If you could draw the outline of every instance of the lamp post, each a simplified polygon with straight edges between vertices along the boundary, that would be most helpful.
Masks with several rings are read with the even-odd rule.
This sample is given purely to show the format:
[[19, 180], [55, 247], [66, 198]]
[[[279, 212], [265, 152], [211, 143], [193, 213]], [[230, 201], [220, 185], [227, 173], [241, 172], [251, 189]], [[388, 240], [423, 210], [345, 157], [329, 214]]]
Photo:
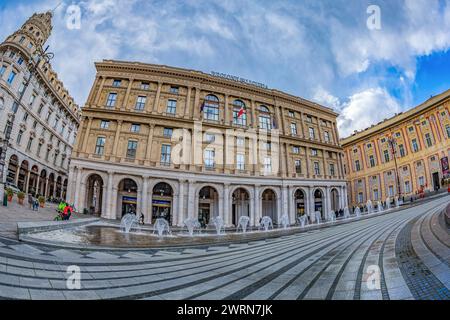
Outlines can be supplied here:
[[397, 187], [397, 192], [399, 200], [401, 198], [400, 181], [398, 167], [396, 156], [396, 147], [397, 143], [395, 138], [391, 135], [390, 135], [387, 140], [391, 148], [394, 160], [395, 166], [396, 175]]
[[12, 110], [13, 112], [8, 115], [5, 131], [5, 136], [0, 146], [0, 199], [4, 199], [5, 185], [5, 177], [4, 172], [6, 159], [6, 155], [12, 130], [14, 125], [15, 117], [23, 98], [26, 91], [31, 81], [33, 76], [36, 72], [40, 63], [43, 61], [48, 64], [52, 58], [53, 60], [54, 54], [48, 51], [49, 46], [48, 45], [44, 51], [40, 47], [34, 52], [34, 56], [30, 60], [28, 64], [29, 75], [19, 95], [18, 99], [14, 99]]

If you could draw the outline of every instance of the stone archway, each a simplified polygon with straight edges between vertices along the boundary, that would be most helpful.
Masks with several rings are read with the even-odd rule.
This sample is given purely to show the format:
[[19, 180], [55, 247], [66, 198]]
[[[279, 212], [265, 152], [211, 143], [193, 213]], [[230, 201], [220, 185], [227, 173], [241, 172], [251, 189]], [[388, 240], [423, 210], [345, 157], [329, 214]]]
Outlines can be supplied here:
[[335, 188], [333, 188], [330, 193], [330, 197], [331, 211], [332, 209], [335, 213], [338, 212], [341, 208], [340, 209], [339, 196], [339, 191]]
[[321, 214], [322, 220], [324, 221], [326, 220], [326, 216], [324, 202], [324, 194], [322, 190], [320, 189], [316, 189], [313, 194], [314, 196], [314, 212], [319, 211]]
[[219, 216], [219, 194], [216, 188], [209, 186], [205, 186], [201, 188], [198, 194], [198, 219], [202, 226], [205, 227], [210, 224], [213, 217]]
[[8, 170], [7, 177], [6, 181], [10, 184], [15, 185], [17, 185], [18, 172], [19, 168], [19, 160], [17, 156], [18, 155], [11, 155], [8, 165]]
[[294, 194], [294, 201], [295, 215], [296, 219], [308, 213], [306, 211], [307, 209], [307, 201], [306, 192], [305, 192], [301, 189], [297, 189]]
[[[261, 215], [262, 217], [267, 216], [271, 218], [274, 224], [278, 224], [278, 212], [277, 195], [274, 190], [270, 189], [266, 189], [262, 192], [261, 201]], [[256, 221], [256, 224], [259, 224], [259, 221]]]
[[40, 176], [38, 188], [38, 195], [45, 195], [45, 191], [47, 186], [47, 172], [45, 169], [41, 171]]
[[62, 195], [62, 177], [60, 176], [59, 175], [56, 181], [56, 193], [55, 197], [58, 199], [60, 199]]
[[67, 201], [67, 195], [68, 183], [68, 179], [65, 179], [63, 183], [62, 198], [65, 201]]
[[125, 178], [120, 181], [118, 185], [117, 208], [116, 217], [120, 219], [126, 214], [130, 213], [137, 214], [138, 196], [138, 186], [136, 181], [129, 178]]
[[47, 193], [47, 197], [49, 198], [53, 198], [55, 189], [55, 175], [52, 173], [50, 173], [48, 181]]
[[[241, 216], [246, 216], [250, 217], [251, 203], [250, 193], [245, 189], [240, 187], [235, 190], [232, 194], [232, 225], [236, 226]], [[224, 213], [227, 214], [229, 213]]]
[[35, 195], [37, 192], [37, 186], [39, 178], [39, 170], [37, 166], [35, 165], [31, 168], [29, 182], [28, 193], [33, 194]]
[[[97, 215], [101, 216], [103, 212], [103, 200], [104, 196], [103, 194], [104, 186], [104, 182], [101, 176], [97, 174], [93, 174], [88, 177], [86, 184], [86, 190], [85, 203], [84, 207], [88, 210], [90, 214]], [[67, 183], [67, 178], [66, 181]]]
[[152, 222], [158, 218], [164, 218], [171, 226], [173, 223], [173, 218], [174, 210], [173, 197], [174, 191], [171, 185], [165, 182], [159, 182], [153, 187], [152, 194]]
[[24, 160], [21, 164], [19, 170], [17, 187], [22, 191], [25, 192], [27, 191], [28, 181], [29, 169], [29, 165], [28, 161]]

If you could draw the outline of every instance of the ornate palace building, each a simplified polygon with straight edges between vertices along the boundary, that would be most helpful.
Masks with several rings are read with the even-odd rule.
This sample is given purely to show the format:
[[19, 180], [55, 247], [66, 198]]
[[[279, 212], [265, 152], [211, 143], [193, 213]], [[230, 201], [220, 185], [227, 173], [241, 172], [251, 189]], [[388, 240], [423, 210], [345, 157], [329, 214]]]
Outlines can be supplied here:
[[51, 67], [48, 59], [42, 59], [44, 52], [43, 46], [51, 34], [52, 28], [51, 22], [52, 14], [49, 12], [41, 14], [34, 14], [22, 27], [7, 38], [0, 46], [0, 140], [3, 170], [3, 183], [15, 185], [24, 192], [35, 193], [49, 197], [65, 198], [68, 182], [69, 160], [75, 140], [80, 119], [80, 110]]
[[398, 195], [407, 197], [422, 192], [437, 190], [442, 187], [441, 182], [443, 177], [448, 174], [448, 159], [450, 155], [450, 90], [431, 98], [424, 103], [404, 113], [399, 114], [367, 129], [342, 140], [346, 161], [345, 168], [349, 185], [349, 202], [353, 204], [362, 204], [368, 200], [377, 201], [384, 200], [388, 197], [393, 197]]
[[270, 216], [276, 224], [282, 215], [288, 214], [291, 223], [295, 223], [296, 216], [321, 211], [324, 218], [332, 210], [346, 207], [346, 184], [343, 171], [343, 153], [336, 128], [336, 113], [330, 109], [300, 98], [248, 81], [227, 76], [158, 65], [107, 60], [96, 64], [97, 76], [83, 111], [83, 117], [71, 163], [69, 177], [69, 197], [78, 211], [90, 211], [108, 219], [119, 219], [128, 212], [143, 214], [147, 223], [164, 216], [172, 225], [182, 226], [185, 219], [196, 218], [208, 225], [213, 217], [222, 216], [227, 226], [235, 225], [241, 215], [249, 216], [251, 225], [257, 225], [261, 216]]

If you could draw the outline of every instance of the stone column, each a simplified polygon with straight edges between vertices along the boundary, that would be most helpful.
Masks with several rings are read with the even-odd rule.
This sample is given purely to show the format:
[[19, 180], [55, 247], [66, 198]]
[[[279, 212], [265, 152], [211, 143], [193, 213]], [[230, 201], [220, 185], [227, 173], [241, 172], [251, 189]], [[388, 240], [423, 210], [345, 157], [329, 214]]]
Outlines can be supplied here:
[[179, 180], [179, 193], [178, 212], [178, 226], [182, 227], [183, 225], [184, 219], [185, 221], [184, 212], [185, 206], [184, 206], [185, 180]]
[[[147, 221], [148, 221], [148, 216], [149, 212], [148, 207], [149, 206], [148, 199], [148, 190], [149, 180], [149, 176], [145, 175], [144, 174], [143, 178], [142, 197], [141, 195], [142, 200], [141, 211], [143, 213], [144, 217], [144, 222]], [[139, 214], [140, 216], [140, 211]]]
[[120, 134], [122, 127], [123, 122], [122, 120], [118, 120], [117, 123], [117, 127], [115, 136], [114, 141], [114, 143], [112, 151], [112, 156], [117, 156], [117, 151], [120, 135]]
[[230, 191], [229, 189], [230, 185], [228, 184], [224, 184], [223, 199], [223, 220], [226, 226], [229, 227], [231, 226], [231, 221], [232, 221], [231, 217], [231, 213], [229, 208], [230, 198]]
[[195, 120], [199, 120], [201, 116], [200, 113], [200, 88], [196, 87], [195, 88], [195, 94], [194, 105], [192, 109], [193, 119]]
[[191, 180], [189, 180], [188, 183], [189, 183], [188, 198], [188, 218], [194, 218], [195, 216], [195, 192], [195, 181]]
[[83, 212], [82, 204], [81, 204], [79, 200], [80, 200], [81, 179], [82, 169], [81, 167], [77, 167], [77, 173], [75, 183], [75, 197], [74, 201], [75, 207], [78, 211], [79, 212]]
[[254, 188], [254, 212], [250, 212], [250, 223], [254, 226], [258, 224], [261, 217], [261, 212], [260, 208], [261, 202], [260, 191], [260, 187], [259, 185], [255, 185]]
[[314, 187], [310, 187], [309, 190], [309, 213], [312, 224], [313, 223], [315, 222], [315, 210], [314, 193]]
[[29, 192], [29, 188], [31, 173], [28, 169], [26, 179], [26, 183], [25, 194], [28, 194]]
[[99, 106], [100, 99], [106, 79], [106, 77], [102, 76], [101, 75], [102, 81], [101, 79], [101, 83], [96, 95], [94, 103], [97, 106]]
[[291, 225], [295, 224], [296, 223], [295, 212], [294, 193], [294, 189], [293, 186], [288, 186], [288, 202], [289, 220]]
[[192, 87], [188, 86], [190, 87], [187, 87], [187, 96], [185, 106], [184, 114], [184, 118], [189, 118], [190, 107], [191, 103], [191, 97]]
[[225, 125], [230, 125], [230, 118], [229, 113], [230, 115], [229, 108], [229, 95], [227, 94], [225, 94], [225, 98], [224, 113], [224, 117]]
[[90, 133], [90, 130], [92, 125], [93, 117], [89, 117], [88, 119], [88, 123], [87, 127], [83, 141], [83, 145], [82, 149], [84, 153], [85, 153], [87, 149], [88, 141]]
[[311, 175], [311, 171], [310, 154], [310, 148], [308, 147], [305, 148], [306, 158], [306, 166], [307, 172], [306, 176], [308, 179]]
[[125, 97], [121, 106], [120, 110], [123, 111], [126, 109], [128, 100], [129, 98], [132, 87], [134, 80], [134, 78], [130, 78], [132, 79], [129, 79], [129, 84], [126, 93]]
[[331, 195], [330, 188], [328, 185], [325, 190], [325, 208], [326, 208], [324, 216], [327, 218], [332, 209], [331, 206]]
[[[74, 195], [73, 197], [74, 183], [73, 179], [74, 173], [74, 169], [75, 168], [71, 167], [69, 169], [68, 179], [67, 196], [67, 202], [70, 204], [74, 203]], [[45, 179], [43, 188], [44, 196], [45, 198]], [[38, 187], [39, 189], [39, 186]]]
[[282, 212], [279, 212], [278, 215], [278, 223], [280, 223], [282, 215], [287, 214], [289, 215], [288, 193], [288, 187], [286, 186], [282, 186], [282, 204], [281, 209], [282, 207]]
[[146, 146], [146, 150], [145, 161], [146, 165], [150, 165], [151, 159], [152, 149], [152, 145], [154, 133], [155, 124], [151, 123], [150, 126], [147, 144]]
[[162, 86], [162, 82], [158, 82], [158, 86], [156, 95], [155, 100], [153, 106], [153, 113], [156, 113], [158, 110], [159, 103], [161, 91]]
[[114, 219], [114, 216], [112, 212], [112, 207], [113, 187], [113, 177], [114, 173], [112, 171], [108, 171], [107, 193], [107, 197], [105, 214], [108, 219]]
[[251, 100], [251, 105], [252, 121], [252, 127], [254, 128], [258, 128], [258, 124], [256, 114], [256, 110], [255, 101], [253, 100]]

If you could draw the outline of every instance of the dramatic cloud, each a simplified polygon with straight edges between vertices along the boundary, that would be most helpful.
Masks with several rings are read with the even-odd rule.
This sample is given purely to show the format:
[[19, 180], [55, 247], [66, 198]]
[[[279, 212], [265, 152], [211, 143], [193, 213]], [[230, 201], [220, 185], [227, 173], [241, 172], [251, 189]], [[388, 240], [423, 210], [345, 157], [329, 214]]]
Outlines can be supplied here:
[[[55, 52], [53, 66], [79, 104], [83, 106], [95, 74], [94, 62], [104, 59], [119, 59], [164, 64], [200, 70], [205, 72], [216, 71], [233, 74], [264, 83], [270, 86], [332, 107], [341, 113], [339, 122], [342, 137], [357, 129], [361, 129], [418, 103], [410, 92], [424, 85], [416, 82], [418, 58], [439, 53], [447, 54], [450, 47], [450, 0], [393, 0], [375, 1], [381, 11], [381, 30], [367, 29], [367, 8], [373, 1], [279, 1], [197, 0], [178, 1], [174, 0], [64, 0], [55, 12], [53, 33], [50, 40], [51, 50]], [[4, 38], [18, 28], [33, 12], [49, 10], [57, 5], [57, 0], [32, 1], [22, 0], [4, 0], [0, 6], [0, 37]], [[77, 4], [81, 9], [81, 29], [67, 29], [67, 7]]]

